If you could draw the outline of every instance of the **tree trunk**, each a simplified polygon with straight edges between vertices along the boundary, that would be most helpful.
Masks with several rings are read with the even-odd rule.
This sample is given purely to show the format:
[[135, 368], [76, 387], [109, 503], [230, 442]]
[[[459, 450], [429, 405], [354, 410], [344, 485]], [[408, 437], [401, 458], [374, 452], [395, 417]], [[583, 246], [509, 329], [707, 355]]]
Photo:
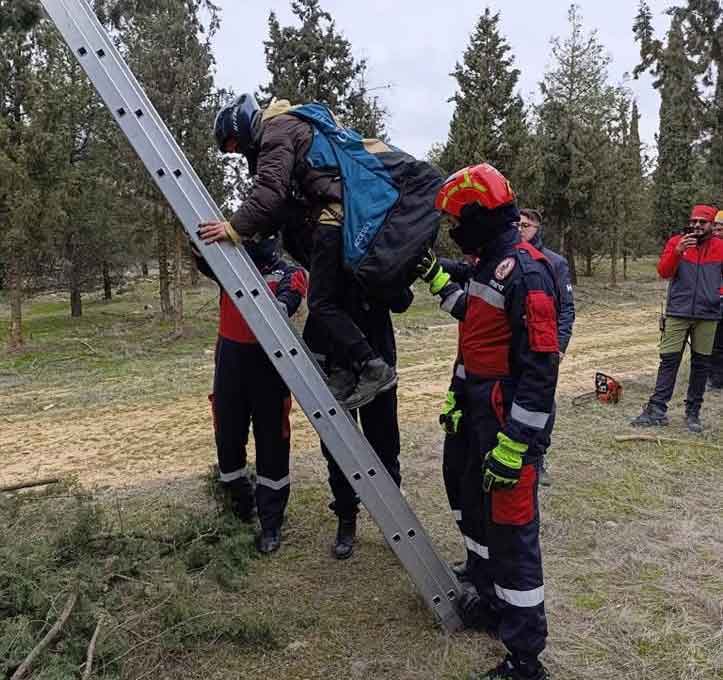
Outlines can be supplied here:
[[112, 292], [110, 272], [109, 266], [107, 261], [102, 261], [102, 268], [103, 286], [104, 294], [103, 299], [107, 301], [112, 300]]
[[7, 277], [9, 289], [10, 307], [10, 318], [8, 340], [8, 349], [12, 351], [20, 349], [24, 343], [22, 328], [22, 301], [23, 297], [22, 282], [22, 277], [15, 266], [11, 263]]
[[81, 292], [76, 285], [71, 285], [70, 295], [71, 317], [74, 318], [78, 318], [82, 316], [82, 301]]
[[168, 227], [163, 219], [161, 212], [157, 211], [156, 231], [157, 235], [158, 253], [159, 283], [160, 305], [163, 320], [169, 320], [172, 312], [172, 306], [170, 294], [169, 253], [168, 232]]
[[82, 316], [82, 303], [79, 266], [75, 263], [72, 263], [70, 268], [69, 277], [69, 288], [70, 296], [71, 318], [78, 318]]
[[141, 262], [141, 270], [142, 276], [147, 278], [149, 275], [149, 271], [147, 262], [145, 260]]
[[198, 268], [196, 264], [195, 258], [191, 257], [189, 259], [189, 273], [191, 286], [196, 289], [199, 285], [200, 279], [199, 272]]
[[173, 266], [174, 276], [173, 280], [174, 322], [174, 331], [177, 336], [183, 335], [183, 289], [182, 285], [183, 263], [183, 253], [184, 237], [182, 229], [177, 225], [174, 230], [175, 234], [174, 265]]
[[624, 249], [623, 252], [623, 280], [627, 280], [628, 278], [628, 253], [626, 249]]
[[617, 225], [614, 225], [612, 231], [611, 247], [610, 254], [611, 258], [610, 281], [610, 286], [617, 287], [617, 266], [619, 246], [619, 231]]
[[593, 277], [593, 255], [592, 251], [588, 249], [585, 254], [585, 277]]
[[578, 281], [577, 271], [575, 257], [575, 249], [573, 240], [567, 232], [567, 225], [561, 232], [562, 233], [561, 240], [563, 247], [561, 248], [568, 262], [570, 273], [571, 282], [573, 285], [577, 285]]

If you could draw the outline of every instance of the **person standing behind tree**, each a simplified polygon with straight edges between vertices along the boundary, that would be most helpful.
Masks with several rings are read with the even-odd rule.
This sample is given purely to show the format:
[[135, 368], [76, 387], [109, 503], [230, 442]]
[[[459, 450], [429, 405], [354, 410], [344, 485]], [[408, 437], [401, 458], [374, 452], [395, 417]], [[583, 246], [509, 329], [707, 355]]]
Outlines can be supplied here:
[[[523, 241], [528, 243], [544, 254], [554, 270], [559, 296], [558, 319], [558, 339], [560, 346], [560, 360], [564, 357], [571, 339], [575, 316], [575, 307], [569, 265], [566, 258], [544, 246], [543, 239], [543, 226], [541, 214], [536, 210], [524, 208], [520, 210], [520, 234]], [[542, 468], [540, 482], [543, 486], [550, 486], [550, 479], [546, 464], [546, 457], [551, 442], [550, 437], [554, 424], [555, 415], [553, 411], [551, 427], [546, 431], [537, 444], [541, 452]]]
[[[718, 325], [714, 343], [714, 348], [712, 356], [712, 360], [710, 380], [710, 389], [718, 391], [723, 390], [723, 320]], [[723, 210], [717, 213], [714, 225], [714, 235], [719, 239], [723, 240]], [[723, 282], [720, 289], [722, 311], [723, 318]]]
[[721, 317], [720, 291], [723, 262], [723, 240], [713, 237], [713, 225], [717, 212], [715, 207], [707, 205], [696, 205], [692, 211], [688, 225], [683, 234], [673, 236], [666, 244], [658, 264], [658, 273], [663, 279], [670, 279], [664, 325], [660, 346], [660, 362], [654, 392], [638, 417], [631, 421], [633, 427], [660, 426], [668, 425], [667, 408], [674, 391], [677, 376], [687, 339], [691, 338], [691, 366], [688, 390], [685, 402], [687, 429], [697, 434], [704, 431], [699, 416], [709, 374], [716, 330]]

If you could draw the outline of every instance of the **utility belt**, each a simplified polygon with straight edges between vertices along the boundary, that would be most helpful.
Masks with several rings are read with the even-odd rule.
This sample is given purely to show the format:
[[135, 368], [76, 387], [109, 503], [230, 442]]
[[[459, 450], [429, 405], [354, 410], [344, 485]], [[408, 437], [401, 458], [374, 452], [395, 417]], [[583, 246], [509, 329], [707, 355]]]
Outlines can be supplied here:
[[472, 384], [484, 384], [492, 382], [501, 382], [507, 385], [512, 385], [516, 382], [511, 374], [495, 375], [484, 375], [473, 371], [469, 369], [464, 365], [460, 363], [456, 366], [455, 376]]

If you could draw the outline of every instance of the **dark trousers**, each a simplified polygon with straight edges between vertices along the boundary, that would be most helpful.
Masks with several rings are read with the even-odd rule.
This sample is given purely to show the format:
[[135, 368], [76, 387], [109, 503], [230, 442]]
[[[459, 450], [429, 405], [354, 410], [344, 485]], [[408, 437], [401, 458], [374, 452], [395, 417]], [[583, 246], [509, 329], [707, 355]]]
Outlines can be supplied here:
[[712, 386], [716, 388], [723, 388], [723, 321], [718, 324], [714, 344], [713, 354], [711, 360], [711, 371], [710, 378]]
[[[399, 460], [400, 448], [400, 437], [397, 414], [397, 394], [396, 387], [378, 395], [373, 401], [357, 411], [351, 411], [352, 416], [357, 422], [361, 421], [361, 426], [365, 436], [396, 484], [400, 487], [401, 477]], [[327, 461], [330, 486], [334, 499], [330, 507], [341, 518], [352, 518], [357, 514], [360, 500], [324, 444], [322, 443], [322, 452]]]
[[289, 390], [259, 345], [239, 343], [219, 337], [216, 353], [216, 367], [214, 381], [213, 406], [217, 451], [221, 482], [229, 482], [246, 475], [247, 456], [246, 451], [250, 427], [253, 427], [256, 452], [256, 501], [262, 529], [281, 527], [289, 496], [290, 411], [291, 399]]
[[[394, 388], [378, 395], [376, 399], [352, 414], [355, 420], [360, 423], [364, 435], [397, 485], [401, 484], [399, 457], [400, 451], [400, 436], [397, 412], [397, 392]], [[379, 355], [390, 365], [396, 365], [396, 352], [393, 327], [388, 307], [377, 304], [370, 304], [356, 288], [354, 282], [346, 278], [336, 283], [343, 295], [343, 305], [349, 317], [364, 336], [375, 354]], [[327, 328], [311, 313], [304, 328], [303, 339], [326, 371], [331, 366], [351, 367], [347, 358], [342, 356]], [[359, 498], [322, 441], [322, 452], [327, 461], [330, 486], [334, 499], [330, 506], [339, 517], [350, 518], [358, 514]]]
[[[673, 394], [679, 369], [683, 356], [682, 352], [661, 354], [654, 392], [650, 399], [650, 404], [666, 413], [668, 404]], [[691, 362], [688, 389], [685, 402], [687, 414], [698, 415], [702, 406], [707, 382], [711, 367], [711, 357], [691, 351]]]
[[717, 326], [716, 321], [666, 316], [660, 343], [660, 363], [654, 392], [648, 403], [660, 411], [665, 412], [674, 391], [676, 381], [686, 344], [689, 339], [691, 347], [691, 360], [690, 375], [686, 401], [686, 414], [698, 415], [702, 405], [707, 382], [711, 367], [711, 353], [714, 347]]
[[464, 539], [468, 555], [468, 572], [492, 619], [497, 621], [500, 638], [511, 653], [520, 660], [533, 661], [545, 647], [547, 627], [544, 605], [544, 588], [539, 533], [538, 476], [541, 458], [529, 455], [525, 457], [520, 481], [512, 490], [494, 490], [488, 493], [483, 490], [483, 456], [496, 446], [498, 433], [510, 408], [511, 394], [504, 396], [504, 413], [499, 413], [492, 395], [495, 383], [491, 381], [475, 382], [468, 379], [465, 386], [463, 418], [460, 433], [445, 440], [443, 470], [448, 497]]
[[308, 297], [309, 314], [326, 330], [337, 352], [347, 357], [358, 364], [362, 364], [375, 354], [364, 335], [344, 307], [345, 296], [350, 283], [343, 267], [343, 241], [341, 227], [319, 224], [314, 232], [311, 258]]

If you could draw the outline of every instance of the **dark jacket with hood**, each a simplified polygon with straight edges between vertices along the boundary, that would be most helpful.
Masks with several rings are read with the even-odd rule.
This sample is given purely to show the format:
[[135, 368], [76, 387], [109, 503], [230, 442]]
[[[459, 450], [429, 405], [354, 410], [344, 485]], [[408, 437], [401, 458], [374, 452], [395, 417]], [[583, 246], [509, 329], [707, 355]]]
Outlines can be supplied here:
[[575, 318], [575, 309], [572, 284], [570, 274], [569, 264], [566, 258], [544, 246], [542, 236], [542, 227], [540, 227], [530, 244], [542, 253], [551, 265], [553, 269], [559, 291], [558, 336], [560, 347], [560, 352], [565, 353], [571, 339]]
[[320, 103], [294, 107], [287, 101], [275, 101], [263, 112], [257, 147], [255, 183], [250, 195], [229, 222], [241, 236], [254, 233], [268, 234], [281, 231], [287, 251], [304, 266], [309, 268], [313, 234], [319, 224], [332, 225], [342, 229], [342, 256], [344, 264], [367, 295], [386, 301], [410, 285], [416, 277], [416, 265], [423, 252], [435, 241], [440, 216], [434, 205], [434, 198], [443, 180], [433, 167], [380, 140], [366, 139], [337, 125], [330, 111]]
[[[343, 200], [341, 179], [327, 170], [311, 168], [305, 159], [313, 141], [314, 130], [311, 124], [289, 113], [291, 107], [287, 101], [273, 102], [263, 113], [258, 155], [256, 164], [258, 168], [251, 194], [229, 221], [240, 235], [259, 233], [268, 235], [287, 225], [294, 225], [292, 231], [297, 234], [305, 222], [314, 222], [324, 218], [321, 214], [331, 206], [339, 206]], [[310, 234], [307, 243], [291, 249], [292, 255], [301, 254], [310, 243]], [[327, 218], [333, 220], [333, 216], [328, 213]]]

